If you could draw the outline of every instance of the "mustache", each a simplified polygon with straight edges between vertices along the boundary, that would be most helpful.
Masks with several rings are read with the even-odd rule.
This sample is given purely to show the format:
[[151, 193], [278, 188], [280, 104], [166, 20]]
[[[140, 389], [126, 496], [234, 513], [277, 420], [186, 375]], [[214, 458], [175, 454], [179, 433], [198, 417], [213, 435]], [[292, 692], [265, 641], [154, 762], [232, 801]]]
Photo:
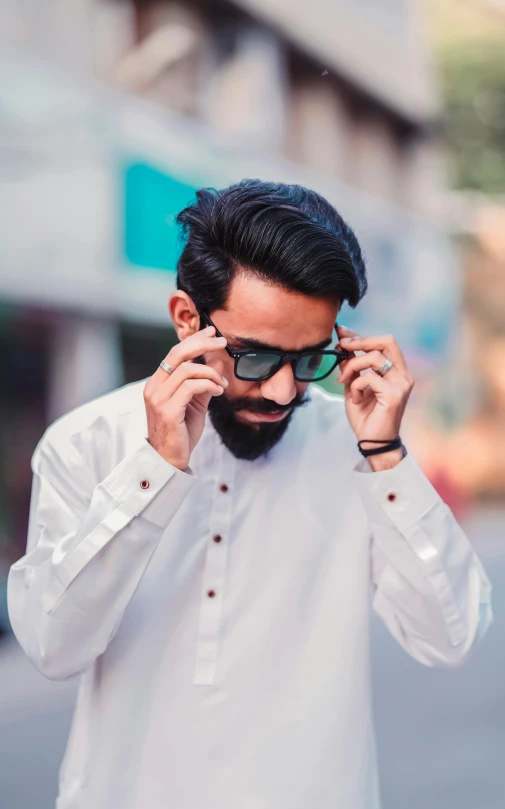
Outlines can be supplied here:
[[297, 394], [287, 405], [281, 405], [268, 399], [258, 399], [247, 397], [241, 397], [231, 400], [227, 400], [227, 404], [231, 412], [236, 412], [241, 410], [245, 410], [256, 413], [265, 414], [289, 411], [308, 403], [309, 399], [308, 394]]

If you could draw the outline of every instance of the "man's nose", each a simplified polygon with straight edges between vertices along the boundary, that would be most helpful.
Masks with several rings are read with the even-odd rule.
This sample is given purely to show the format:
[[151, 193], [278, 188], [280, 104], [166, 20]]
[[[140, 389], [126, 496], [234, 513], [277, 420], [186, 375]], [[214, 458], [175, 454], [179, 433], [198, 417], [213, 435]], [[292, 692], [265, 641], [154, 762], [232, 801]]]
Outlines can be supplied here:
[[295, 397], [297, 392], [293, 371], [291, 363], [287, 362], [279, 369], [275, 375], [261, 383], [261, 393], [264, 398], [273, 401], [282, 406], [288, 405]]

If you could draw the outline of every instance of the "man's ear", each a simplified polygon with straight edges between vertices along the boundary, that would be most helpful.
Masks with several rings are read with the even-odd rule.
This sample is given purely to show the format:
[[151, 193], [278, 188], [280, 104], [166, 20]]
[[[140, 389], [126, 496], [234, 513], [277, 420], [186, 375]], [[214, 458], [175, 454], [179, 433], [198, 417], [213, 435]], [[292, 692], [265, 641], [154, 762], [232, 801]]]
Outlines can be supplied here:
[[168, 307], [170, 316], [174, 326], [175, 330], [180, 341], [192, 335], [202, 327], [200, 323], [200, 317], [192, 298], [185, 292], [181, 290], [177, 290], [170, 296]]

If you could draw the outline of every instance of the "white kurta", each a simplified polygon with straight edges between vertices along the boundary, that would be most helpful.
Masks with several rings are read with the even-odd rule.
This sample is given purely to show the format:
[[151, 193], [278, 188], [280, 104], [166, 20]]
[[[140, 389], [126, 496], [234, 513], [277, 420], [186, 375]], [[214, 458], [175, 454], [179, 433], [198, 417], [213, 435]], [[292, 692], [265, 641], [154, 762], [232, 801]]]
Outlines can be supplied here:
[[253, 462], [236, 460], [222, 445], [209, 420], [186, 473], [172, 468], [147, 442], [142, 380], [72, 411], [49, 427], [33, 455], [34, 480], [27, 554], [11, 568], [8, 594], [12, 626], [27, 655], [44, 675], [56, 679], [82, 675], [70, 738], [61, 771], [58, 809], [376, 809], [380, 806], [371, 705], [369, 658], [369, 602], [410, 655], [426, 665], [459, 665], [491, 621], [490, 584], [464, 533], [409, 454], [392, 470], [374, 473], [358, 453], [342, 400], [311, 385], [312, 402], [297, 412], [285, 435], [269, 456]]

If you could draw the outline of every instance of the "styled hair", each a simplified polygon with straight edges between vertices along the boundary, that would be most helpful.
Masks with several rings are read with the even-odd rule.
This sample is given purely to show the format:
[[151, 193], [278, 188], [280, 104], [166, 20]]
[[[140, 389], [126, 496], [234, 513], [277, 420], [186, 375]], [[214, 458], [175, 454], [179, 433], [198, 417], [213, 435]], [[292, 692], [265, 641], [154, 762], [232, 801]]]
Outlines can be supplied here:
[[301, 186], [261, 181], [257, 179], [246, 179], [223, 190], [204, 188], [196, 191], [196, 201], [178, 214], [177, 220], [187, 241], [178, 262], [177, 287], [190, 295], [199, 311], [225, 308], [231, 282], [237, 272], [251, 271], [268, 282], [309, 296], [328, 297], [342, 303], [346, 300], [353, 309], [367, 291], [366, 272], [361, 250], [353, 231], [331, 204], [317, 193]]

